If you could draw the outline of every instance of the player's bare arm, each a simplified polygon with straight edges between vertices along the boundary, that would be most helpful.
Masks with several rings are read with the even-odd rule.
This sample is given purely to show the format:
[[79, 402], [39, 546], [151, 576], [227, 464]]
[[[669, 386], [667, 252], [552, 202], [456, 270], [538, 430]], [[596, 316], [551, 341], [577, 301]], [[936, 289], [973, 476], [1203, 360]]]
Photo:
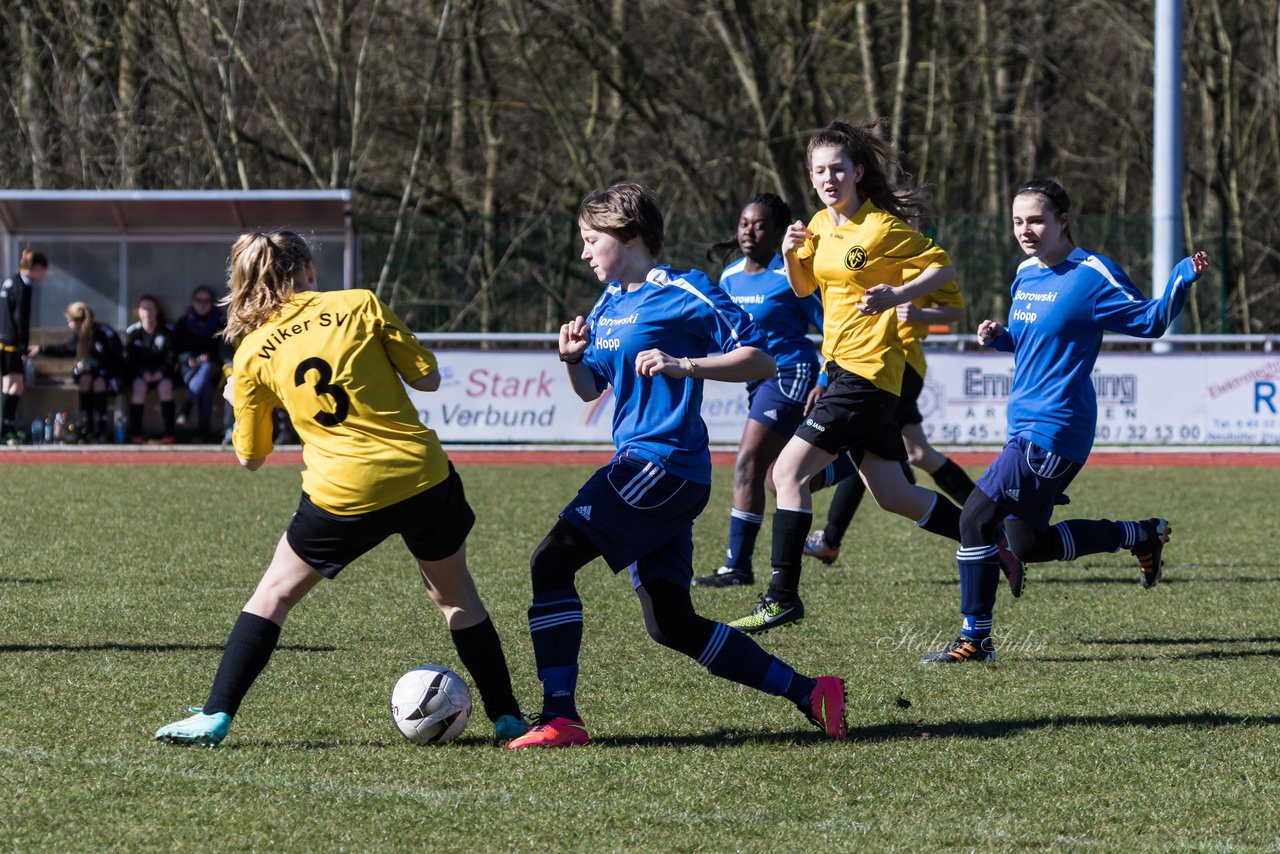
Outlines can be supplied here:
[[949, 284], [955, 277], [955, 268], [951, 266], [930, 268], [902, 286], [895, 287], [885, 284], [876, 285], [866, 291], [856, 307], [863, 315], [874, 315], [929, 294]]
[[768, 377], [776, 374], [776, 365], [772, 357], [766, 352], [753, 347], [738, 347], [733, 352], [702, 357], [676, 357], [656, 349], [646, 350], [637, 355], [636, 372], [638, 376], [651, 377], [661, 373], [674, 378], [694, 377], [729, 382], [745, 382]]

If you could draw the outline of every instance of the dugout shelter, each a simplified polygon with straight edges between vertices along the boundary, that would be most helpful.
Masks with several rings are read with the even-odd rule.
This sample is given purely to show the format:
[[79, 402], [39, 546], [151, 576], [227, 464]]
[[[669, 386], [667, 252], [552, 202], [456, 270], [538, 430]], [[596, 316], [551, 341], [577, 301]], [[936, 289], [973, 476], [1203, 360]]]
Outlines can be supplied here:
[[191, 291], [202, 283], [224, 293], [229, 249], [238, 234], [248, 231], [287, 227], [312, 239], [319, 286], [324, 289], [353, 288], [356, 278], [355, 232], [350, 190], [154, 191], [5, 190], [0, 191], [0, 240], [4, 277], [15, 273], [21, 249], [29, 246], [46, 254], [51, 269], [34, 293], [32, 328], [66, 328], [63, 313], [69, 302], [85, 301], [99, 319], [122, 331], [133, 319], [133, 306], [142, 294], [156, 295], [171, 320], [186, 309]]
[[[0, 190], [0, 280], [15, 273], [22, 249], [29, 247], [46, 254], [51, 266], [41, 284], [33, 289], [32, 338], [34, 343], [64, 342], [69, 334], [64, 315], [67, 304], [83, 300], [99, 319], [122, 333], [136, 318], [133, 307], [144, 293], [157, 297], [170, 323], [184, 314], [194, 287], [208, 284], [219, 296], [225, 292], [227, 263], [231, 245], [240, 233], [284, 227], [304, 235], [312, 242], [319, 289], [354, 288], [358, 276], [355, 226], [349, 190], [150, 191]], [[69, 395], [70, 368], [43, 357], [33, 361], [35, 398], [24, 402], [23, 409], [68, 408], [75, 403]]]

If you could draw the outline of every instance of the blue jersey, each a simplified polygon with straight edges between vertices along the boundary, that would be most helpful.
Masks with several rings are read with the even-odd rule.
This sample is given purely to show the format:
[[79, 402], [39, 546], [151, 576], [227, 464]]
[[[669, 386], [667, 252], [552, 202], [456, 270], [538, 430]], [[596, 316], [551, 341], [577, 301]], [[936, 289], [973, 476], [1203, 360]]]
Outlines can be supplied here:
[[806, 337], [810, 327], [822, 328], [822, 302], [817, 292], [802, 298], [795, 295], [788, 282], [782, 257], [776, 253], [767, 268], [756, 274], [745, 273], [746, 257], [742, 258], [725, 268], [721, 275], [719, 284], [730, 296], [733, 301], [747, 312], [760, 328], [765, 338], [765, 348], [774, 358], [779, 369], [789, 365], [807, 363], [816, 364], [818, 357], [814, 344]]
[[635, 366], [638, 353], [656, 348], [672, 356], [699, 358], [714, 352], [730, 352], [743, 345], [765, 350], [765, 341], [757, 325], [699, 270], [676, 271], [663, 264], [651, 270], [642, 286], [628, 293], [615, 283], [609, 285], [590, 313], [591, 340], [584, 352], [584, 364], [590, 368], [599, 392], [612, 385], [614, 392], [613, 439], [619, 452], [627, 451], [658, 464], [682, 478], [699, 483], [711, 483], [711, 464], [706, 426], [701, 417], [704, 381], [698, 378], [638, 377]]
[[1184, 306], [1188, 287], [1197, 277], [1189, 259], [1184, 259], [1174, 269], [1162, 298], [1147, 300], [1118, 266], [1104, 257], [1076, 247], [1064, 261], [1053, 267], [1043, 267], [1033, 257], [1020, 264], [1012, 288], [1008, 329], [990, 345], [1015, 354], [1014, 376], [1007, 412], [1009, 438], [1023, 438], [1066, 459], [1083, 464], [1092, 448], [1097, 418], [1096, 396], [1091, 377], [1105, 330], [1146, 338], [1159, 337]]

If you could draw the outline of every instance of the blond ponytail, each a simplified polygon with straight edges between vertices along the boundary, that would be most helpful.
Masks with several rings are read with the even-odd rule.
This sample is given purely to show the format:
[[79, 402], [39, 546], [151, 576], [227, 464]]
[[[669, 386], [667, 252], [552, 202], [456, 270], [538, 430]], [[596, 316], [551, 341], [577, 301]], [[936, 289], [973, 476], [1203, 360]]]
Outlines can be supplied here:
[[227, 322], [223, 335], [227, 340], [235, 341], [267, 322], [297, 291], [306, 289], [309, 283], [307, 267], [312, 261], [312, 253], [305, 239], [296, 233], [285, 230], [245, 233], [233, 244], [228, 265], [228, 295], [219, 302], [226, 308]]

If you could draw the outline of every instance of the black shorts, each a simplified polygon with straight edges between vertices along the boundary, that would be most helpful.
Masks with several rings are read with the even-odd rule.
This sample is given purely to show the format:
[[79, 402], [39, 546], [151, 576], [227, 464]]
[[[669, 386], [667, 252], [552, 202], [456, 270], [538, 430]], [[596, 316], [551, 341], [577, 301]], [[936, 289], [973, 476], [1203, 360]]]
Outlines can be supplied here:
[[466, 499], [461, 479], [450, 463], [448, 479], [439, 484], [393, 505], [364, 514], [348, 515], [333, 514], [317, 506], [303, 492], [299, 505], [286, 531], [287, 542], [300, 558], [327, 578], [333, 578], [346, 566], [393, 534], [400, 534], [414, 558], [429, 561], [441, 560], [454, 554], [464, 543], [475, 521], [475, 516]]
[[912, 424], [920, 424], [924, 421], [918, 407], [918, 400], [924, 386], [924, 378], [908, 365], [905, 369], [903, 378], [901, 394], [893, 415], [893, 420], [899, 427]]
[[21, 351], [0, 350], [0, 376], [15, 374], [20, 374], [24, 372], [24, 364]]
[[78, 363], [72, 369], [72, 378], [78, 383], [82, 377], [88, 377], [95, 380], [100, 379], [105, 380], [109, 390], [116, 393], [120, 387], [118, 381], [108, 368], [95, 363]]
[[166, 371], [159, 377], [152, 380], [144, 380], [141, 375], [136, 375], [129, 380], [130, 385], [136, 381], [142, 381], [148, 390], [156, 390], [161, 382], [168, 380], [177, 384], [178, 378], [172, 372]]
[[906, 454], [899, 427], [893, 420], [899, 397], [877, 387], [871, 381], [843, 369], [829, 361], [827, 368], [829, 384], [809, 415], [796, 430], [794, 435], [831, 454], [860, 450], [891, 460], [906, 461]]

